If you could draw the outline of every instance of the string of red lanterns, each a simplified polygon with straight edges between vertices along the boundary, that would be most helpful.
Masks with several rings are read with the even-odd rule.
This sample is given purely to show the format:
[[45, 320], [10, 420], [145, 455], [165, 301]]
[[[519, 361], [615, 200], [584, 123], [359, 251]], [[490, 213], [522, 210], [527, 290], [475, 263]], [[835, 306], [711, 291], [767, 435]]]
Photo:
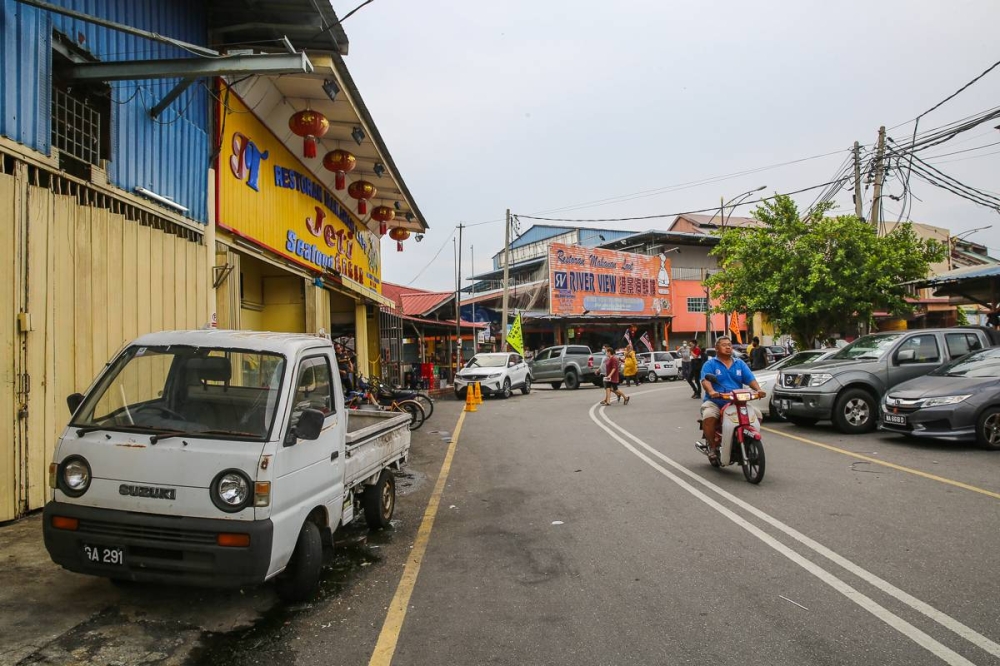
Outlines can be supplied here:
[[320, 113], [307, 109], [293, 114], [289, 120], [289, 128], [295, 135], [303, 137], [303, 155], [308, 158], [315, 158], [317, 154], [316, 146], [318, 139], [323, 137], [329, 130], [330, 124], [327, 118]]

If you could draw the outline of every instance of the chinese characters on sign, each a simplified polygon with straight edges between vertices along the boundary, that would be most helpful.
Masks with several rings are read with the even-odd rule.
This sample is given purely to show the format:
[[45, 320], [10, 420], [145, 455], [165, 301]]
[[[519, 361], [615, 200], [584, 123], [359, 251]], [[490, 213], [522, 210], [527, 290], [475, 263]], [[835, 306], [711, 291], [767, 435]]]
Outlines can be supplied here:
[[549, 249], [550, 313], [555, 315], [576, 316], [587, 314], [604, 315], [658, 316], [672, 313], [670, 281], [670, 262], [666, 255], [652, 256], [552, 243]]

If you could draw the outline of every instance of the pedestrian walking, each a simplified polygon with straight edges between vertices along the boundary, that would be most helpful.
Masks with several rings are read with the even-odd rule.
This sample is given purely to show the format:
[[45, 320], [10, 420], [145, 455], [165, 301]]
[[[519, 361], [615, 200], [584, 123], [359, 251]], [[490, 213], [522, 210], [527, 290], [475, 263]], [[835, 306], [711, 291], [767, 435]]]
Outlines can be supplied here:
[[681, 375], [684, 380], [690, 383], [691, 371], [691, 367], [692, 349], [687, 340], [686, 340], [676, 349], [681, 359]]
[[623, 382], [626, 387], [631, 383], [636, 386], [638, 386], [637, 376], [638, 368], [637, 358], [631, 343], [629, 343], [626, 348], [624, 354], [624, 359]]
[[751, 370], [757, 370], [764, 369], [768, 364], [767, 358], [768, 356], [768, 352], [767, 348], [761, 345], [758, 337], [753, 337], [753, 349], [749, 355]]
[[[688, 382], [691, 386], [693, 390], [692, 398], [697, 399], [701, 398], [700, 385], [700, 379], [701, 371], [705, 361], [705, 354], [702, 353], [701, 349], [697, 347], [697, 342], [693, 341], [695, 347], [692, 351], [692, 356], [690, 372]], [[697, 354], [694, 353], [697, 348]]]
[[610, 398], [613, 392], [618, 398], [620, 402], [623, 398], [626, 406], [629, 402], [629, 397], [619, 390], [619, 384], [621, 380], [621, 370], [618, 359], [610, 345], [605, 345], [605, 358], [602, 364], [601, 369], [605, 391], [605, 399], [599, 404], [604, 405], [610, 405]]

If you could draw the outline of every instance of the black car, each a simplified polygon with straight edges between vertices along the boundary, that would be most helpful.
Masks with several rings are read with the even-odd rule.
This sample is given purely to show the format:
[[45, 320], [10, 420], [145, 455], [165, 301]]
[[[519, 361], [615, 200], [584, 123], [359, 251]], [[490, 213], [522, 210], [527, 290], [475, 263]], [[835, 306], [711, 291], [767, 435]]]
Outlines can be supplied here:
[[923, 376], [900, 383], [887, 393], [881, 404], [881, 429], [921, 437], [955, 440], [974, 440], [985, 449], [1000, 450], [1000, 347], [992, 347], [968, 354]]

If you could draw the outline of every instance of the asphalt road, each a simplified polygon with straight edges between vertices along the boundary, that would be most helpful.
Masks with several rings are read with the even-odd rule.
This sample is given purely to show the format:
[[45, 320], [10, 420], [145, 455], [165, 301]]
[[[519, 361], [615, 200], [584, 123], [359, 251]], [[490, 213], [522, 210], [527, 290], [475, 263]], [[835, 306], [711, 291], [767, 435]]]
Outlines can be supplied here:
[[[394, 528], [382, 533], [348, 530], [328, 564], [323, 596], [312, 604], [288, 609], [273, 601], [267, 586], [248, 595], [245, 604], [226, 596], [211, 631], [193, 632], [188, 651], [173, 651], [175, 663], [284, 664], [955, 664], [1000, 664], [1000, 455], [962, 444], [920, 442], [882, 433], [847, 438], [822, 425], [812, 428], [765, 424], [766, 476], [759, 487], [748, 484], [737, 466], [716, 471], [694, 447], [698, 403], [681, 383], [661, 383], [625, 390], [633, 395], [630, 405], [596, 406], [604, 392], [589, 386], [573, 391], [538, 388], [509, 400], [489, 399], [475, 412], [462, 415], [460, 402], [439, 401], [433, 419], [414, 435], [413, 458], [401, 485]], [[145, 588], [120, 601], [130, 608], [147, 601], [142, 617], [149, 627], [166, 612], [152, 601], [179, 603], [180, 592]], [[188, 596], [186, 613], [212, 615], [211, 598]], [[41, 649], [23, 663], [62, 663]], [[223, 631], [228, 614], [239, 612], [242, 621]]]

